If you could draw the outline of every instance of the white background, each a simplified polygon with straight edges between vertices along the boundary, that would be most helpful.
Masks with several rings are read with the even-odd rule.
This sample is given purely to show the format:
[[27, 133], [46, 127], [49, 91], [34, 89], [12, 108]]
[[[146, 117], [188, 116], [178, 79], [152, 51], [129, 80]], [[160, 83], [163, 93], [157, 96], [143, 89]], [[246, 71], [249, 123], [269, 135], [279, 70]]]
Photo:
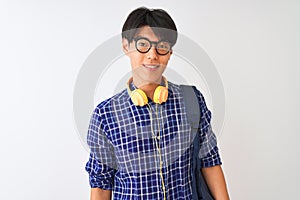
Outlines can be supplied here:
[[[1, 126], [0, 155], [1, 159], [0, 172], [0, 199], [46, 200], [63, 199], [81, 200], [89, 198], [89, 189], [87, 173], [83, 170], [88, 156], [75, 129], [73, 117], [73, 90], [77, 75], [84, 61], [93, 50], [103, 42], [120, 32], [125, 19], [131, 10], [141, 5], [164, 8], [170, 13], [177, 25], [179, 32], [196, 41], [207, 53], [213, 61], [221, 76], [226, 93], [226, 116], [222, 133], [218, 133], [224, 169], [230, 193], [232, 199], [244, 200], [263, 199], [300, 199], [298, 182], [300, 177], [299, 145], [299, 90], [300, 63], [299, 59], [300, 45], [300, 5], [299, 1], [269, 1], [265, 0], [243, 1], [234, 0], [222, 1], [148, 1], [96, 1], [71, 0], [67, 1], [32, 1], [6, 1], [0, 0], [0, 56]], [[124, 65], [130, 64], [125, 61]]]

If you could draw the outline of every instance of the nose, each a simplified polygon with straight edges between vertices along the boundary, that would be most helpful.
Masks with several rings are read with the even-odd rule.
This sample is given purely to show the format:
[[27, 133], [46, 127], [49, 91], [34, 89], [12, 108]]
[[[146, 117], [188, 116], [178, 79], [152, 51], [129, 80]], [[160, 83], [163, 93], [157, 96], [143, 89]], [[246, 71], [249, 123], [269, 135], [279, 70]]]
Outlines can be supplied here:
[[153, 44], [150, 49], [147, 53], [147, 58], [149, 59], [156, 60], [158, 55], [157, 54], [156, 50], [156, 46]]

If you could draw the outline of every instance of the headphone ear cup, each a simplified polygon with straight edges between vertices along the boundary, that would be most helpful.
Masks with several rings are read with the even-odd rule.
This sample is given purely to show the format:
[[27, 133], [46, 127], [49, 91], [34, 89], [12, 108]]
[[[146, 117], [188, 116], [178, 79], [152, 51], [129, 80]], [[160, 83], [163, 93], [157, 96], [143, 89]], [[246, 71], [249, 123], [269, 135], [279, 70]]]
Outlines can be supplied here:
[[153, 98], [153, 100], [155, 103], [159, 103], [160, 104], [167, 101], [168, 95], [168, 90], [167, 88], [162, 86], [158, 86], [155, 90]]
[[143, 106], [147, 104], [148, 103], [148, 99], [146, 94], [141, 89], [137, 89], [131, 92], [131, 99], [134, 104], [134, 105], [139, 106]]

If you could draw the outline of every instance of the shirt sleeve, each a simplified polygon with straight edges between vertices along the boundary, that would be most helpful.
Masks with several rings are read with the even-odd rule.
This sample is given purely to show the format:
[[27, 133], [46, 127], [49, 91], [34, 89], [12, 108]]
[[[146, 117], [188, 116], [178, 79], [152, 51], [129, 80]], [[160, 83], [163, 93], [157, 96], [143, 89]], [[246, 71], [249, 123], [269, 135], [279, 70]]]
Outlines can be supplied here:
[[200, 111], [201, 116], [199, 128], [200, 127], [199, 135], [200, 133], [200, 148], [199, 155], [198, 155], [201, 160], [201, 167], [210, 167], [222, 164], [217, 144], [217, 140], [216, 136], [213, 131], [211, 125], [211, 112], [207, 107], [204, 97], [201, 93], [200, 91], [196, 90], [196, 93], [198, 97], [199, 101]]
[[114, 157], [113, 148], [107, 137], [105, 130], [106, 129], [105, 122], [105, 118], [101, 113], [99, 106], [94, 110], [91, 118], [88, 130], [87, 138], [87, 142], [89, 146], [90, 150], [90, 156], [85, 168], [89, 175], [89, 180], [91, 188], [99, 188], [107, 190], [112, 190], [115, 170], [115, 161]]

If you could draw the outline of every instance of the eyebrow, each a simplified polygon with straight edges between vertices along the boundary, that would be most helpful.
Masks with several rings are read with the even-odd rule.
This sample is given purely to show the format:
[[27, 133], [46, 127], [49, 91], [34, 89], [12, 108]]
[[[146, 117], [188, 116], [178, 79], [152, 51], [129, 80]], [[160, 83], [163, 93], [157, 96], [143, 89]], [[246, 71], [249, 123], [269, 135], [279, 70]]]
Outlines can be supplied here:
[[162, 40], [158, 39], [157, 41], [150, 40], [150, 39], [144, 36], [138, 35], [133, 38], [136, 40], [144, 38], [150, 41], [151, 42], [159, 42], [163, 41], [164, 42], [169, 42], [166, 40]]

